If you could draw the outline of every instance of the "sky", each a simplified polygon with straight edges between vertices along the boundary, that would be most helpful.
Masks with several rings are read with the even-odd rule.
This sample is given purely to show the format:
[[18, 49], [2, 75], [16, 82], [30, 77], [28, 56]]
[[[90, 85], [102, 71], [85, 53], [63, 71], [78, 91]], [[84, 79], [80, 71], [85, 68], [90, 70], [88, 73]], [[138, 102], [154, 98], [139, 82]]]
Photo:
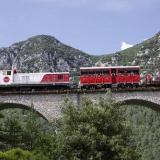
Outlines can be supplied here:
[[0, 47], [7, 47], [16, 42], [22, 41], [32, 36], [44, 34], [53, 36], [62, 42], [66, 44], [90, 54], [96, 55], [112, 53], [121, 49], [121, 44], [126, 44], [128, 43], [132, 45], [139, 43], [146, 39], [150, 38], [160, 31], [160, 22], [159, 18], [160, 12], [160, 0], [0, 0]]

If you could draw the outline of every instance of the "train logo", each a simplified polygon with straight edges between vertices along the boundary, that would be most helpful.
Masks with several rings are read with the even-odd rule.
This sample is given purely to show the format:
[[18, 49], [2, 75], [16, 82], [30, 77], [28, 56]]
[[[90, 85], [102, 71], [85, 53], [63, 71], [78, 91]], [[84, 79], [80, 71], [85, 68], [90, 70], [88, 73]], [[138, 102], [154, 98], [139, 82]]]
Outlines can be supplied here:
[[6, 84], [7, 83], [10, 81], [10, 78], [8, 77], [4, 77], [3, 80]]

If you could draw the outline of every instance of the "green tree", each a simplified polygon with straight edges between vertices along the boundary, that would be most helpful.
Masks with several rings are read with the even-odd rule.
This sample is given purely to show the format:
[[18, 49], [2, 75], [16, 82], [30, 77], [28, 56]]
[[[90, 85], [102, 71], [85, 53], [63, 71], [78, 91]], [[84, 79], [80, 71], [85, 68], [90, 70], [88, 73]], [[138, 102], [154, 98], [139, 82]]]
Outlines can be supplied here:
[[4, 118], [3, 114], [0, 113], [0, 118]]
[[[141, 155], [141, 159], [144, 160], [159, 160], [160, 154], [160, 113], [144, 106], [122, 106], [121, 108], [123, 112], [123, 113], [127, 120], [129, 125], [132, 129], [132, 133], [130, 139], [131, 142], [130, 142], [133, 147], [133, 144], [136, 148], [137, 152], [139, 152]], [[150, 106], [151, 108], [153, 107], [151, 106]]]
[[34, 112], [32, 108], [31, 110], [27, 111], [17, 110], [6, 110], [4, 113], [5, 116], [2, 116], [2, 118], [0, 118], [0, 150], [6, 150], [11, 149], [17, 147], [19, 147], [26, 150], [32, 151], [36, 151], [37, 153], [41, 153], [51, 159], [53, 159], [54, 154], [54, 149], [56, 146], [54, 132], [54, 127], [53, 127], [45, 120], [38, 116], [36, 112]]
[[39, 153], [41, 153], [47, 157], [51, 159], [53, 159], [54, 158], [56, 145], [55, 140], [55, 133], [52, 127], [49, 123], [50, 122], [42, 123], [42, 122], [40, 118], [38, 116], [36, 112], [35, 113], [33, 109], [30, 112], [30, 114], [28, 114], [26, 124], [25, 122], [24, 129], [22, 135], [23, 142], [25, 145], [25, 147], [24, 148], [30, 151], [36, 151]]
[[20, 134], [22, 130], [21, 125], [17, 116], [13, 115], [9, 115], [11, 116], [6, 118], [1, 123], [0, 131], [1, 147], [0, 145], [1, 149], [9, 149], [15, 147], [17, 147], [21, 142], [21, 138]]
[[59, 155], [58, 159], [72, 159], [79, 160], [77, 159], [90, 160], [101, 160], [105, 159], [114, 160], [129, 160], [138, 159], [138, 155], [135, 152], [133, 148], [129, 147], [129, 130], [125, 123], [125, 119], [123, 118], [119, 108], [120, 105], [113, 102], [111, 98], [102, 98], [95, 104], [90, 100], [84, 97], [83, 103], [79, 109], [74, 104], [67, 100], [65, 104], [67, 105], [63, 110], [63, 118], [59, 121], [60, 125], [57, 129], [57, 142], [58, 144], [57, 151]]
[[23, 140], [25, 144], [25, 148], [28, 150], [32, 150], [36, 147], [36, 143], [37, 139], [39, 136], [41, 132], [41, 125], [37, 115], [34, 111], [30, 111], [30, 114], [28, 114], [26, 123], [25, 124], [24, 129], [22, 135]]
[[33, 153], [28, 151], [25, 151], [21, 149], [17, 148], [18, 149], [14, 149], [4, 152], [0, 152], [0, 159], [3, 160], [49, 160], [44, 156], [42, 155], [37, 153]]
[[54, 133], [42, 133], [38, 136], [40, 137], [37, 137], [36, 144], [37, 144], [34, 150], [41, 153], [47, 157], [52, 160], [55, 160], [53, 159], [57, 160], [57, 149], [56, 151], [57, 147], [56, 137]]

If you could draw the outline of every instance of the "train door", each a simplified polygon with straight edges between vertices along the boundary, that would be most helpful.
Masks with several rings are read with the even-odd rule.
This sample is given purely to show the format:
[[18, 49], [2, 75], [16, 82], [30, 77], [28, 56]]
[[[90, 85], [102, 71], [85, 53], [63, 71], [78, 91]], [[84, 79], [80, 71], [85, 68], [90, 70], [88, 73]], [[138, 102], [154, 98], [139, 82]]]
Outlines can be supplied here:
[[111, 69], [111, 71], [112, 83], [113, 84], [117, 83], [116, 78], [116, 69]]

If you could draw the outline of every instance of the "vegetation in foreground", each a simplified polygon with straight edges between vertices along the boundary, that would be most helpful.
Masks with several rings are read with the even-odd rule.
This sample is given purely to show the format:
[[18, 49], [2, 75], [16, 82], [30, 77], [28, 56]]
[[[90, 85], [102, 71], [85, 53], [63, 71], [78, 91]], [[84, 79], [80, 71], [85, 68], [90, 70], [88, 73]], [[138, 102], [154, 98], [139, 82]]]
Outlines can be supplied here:
[[127, 160], [138, 159], [138, 157], [134, 150], [129, 145], [129, 131], [124, 119], [120, 111], [119, 104], [115, 104], [114, 102], [109, 99], [105, 99], [101, 98], [97, 104], [92, 103], [89, 99], [84, 99], [84, 103], [82, 105], [79, 110], [71, 103], [67, 103], [67, 107], [64, 109], [63, 116], [61, 120], [59, 125], [57, 138], [59, 143], [60, 149], [60, 154], [62, 159], [77, 159], [90, 160], [94, 159], [100, 160], [98, 159], [122, 160], [120, 159]]
[[[26, 155], [31, 157], [31, 160], [41, 155], [41, 160], [46, 159], [52, 160], [77, 159], [89, 160], [95, 159], [99, 160], [103, 159], [118, 160], [127, 160], [138, 159], [138, 156], [135, 151], [134, 148], [129, 145], [129, 137], [130, 131], [127, 126], [125, 120], [122, 115], [120, 110], [119, 105], [115, 104], [110, 98], [101, 99], [97, 104], [93, 104], [90, 100], [85, 98], [81, 107], [79, 108], [73, 105], [73, 103], [68, 100], [65, 101], [66, 106], [62, 109], [63, 115], [61, 119], [57, 120], [53, 124], [48, 124], [34, 113], [33, 110], [29, 113], [23, 110], [18, 112], [23, 112], [23, 121], [17, 112], [13, 112], [9, 116], [5, 112], [1, 115], [0, 124], [0, 147], [3, 152], [1, 152], [1, 156], [17, 156], [15, 153], [18, 153], [22, 157]], [[24, 149], [13, 149], [18, 147]], [[22, 151], [27, 150], [29, 151]]]
[[136, 150], [140, 155], [141, 153], [141, 159], [144, 160], [159, 160], [160, 158], [160, 113], [151, 109], [147, 108], [143, 106], [122, 106], [121, 108], [124, 116], [126, 117], [128, 124], [132, 129], [132, 133], [130, 139], [130, 143], [132, 146], [136, 146]]
[[47, 160], [49, 159], [45, 157], [41, 154], [34, 153], [27, 151], [25, 151], [19, 148], [15, 149], [12, 149], [8, 151], [4, 152], [0, 152], [0, 159], [3, 160]]

